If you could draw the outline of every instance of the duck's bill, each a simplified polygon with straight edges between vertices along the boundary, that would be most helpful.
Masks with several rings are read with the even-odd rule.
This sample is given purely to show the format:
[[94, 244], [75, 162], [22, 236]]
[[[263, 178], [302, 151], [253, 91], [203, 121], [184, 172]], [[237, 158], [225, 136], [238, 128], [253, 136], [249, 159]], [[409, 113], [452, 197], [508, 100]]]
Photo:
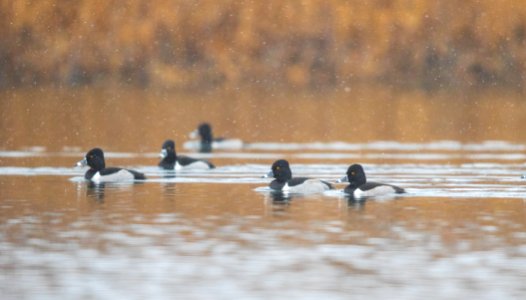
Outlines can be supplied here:
[[336, 181], [337, 183], [348, 182], [349, 182], [348, 177], [346, 176], [344, 176], [342, 177]]
[[76, 166], [79, 167], [83, 167], [87, 165], [87, 159], [85, 158], [81, 160], [76, 163]]
[[165, 158], [167, 155], [167, 151], [166, 149], [162, 149], [159, 155], [161, 158]]
[[271, 177], [270, 178], [274, 177], [274, 176], [272, 169], [270, 172], [262, 176], [262, 178], [267, 178]]
[[192, 139], [196, 139], [198, 136], [198, 131], [197, 129], [189, 133], [189, 138]]

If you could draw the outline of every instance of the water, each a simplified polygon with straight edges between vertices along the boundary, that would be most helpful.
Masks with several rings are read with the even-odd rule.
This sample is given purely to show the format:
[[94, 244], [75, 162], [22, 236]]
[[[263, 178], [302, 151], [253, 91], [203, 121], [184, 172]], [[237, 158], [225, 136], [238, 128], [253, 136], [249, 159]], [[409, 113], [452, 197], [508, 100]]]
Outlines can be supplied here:
[[[39, 102], [27, 98], [27, 94], [3, 97], [0, 154], [0, 291], [4, 299], [35, 298], [182, 298], [186, 299], [233, 298], [350, 298], [391, 298], [420, 299], [431, 295], [435, 298], [521, 299], [526, 291], [526, 180], [520, 177], [526, 172], [526, 146], [521, 143], [524, 134], [519, 128], [521, 102], [506, 98], [499, 105], [471, 104], [471, 108], [484, 116], [464, 123], [461, 115], [426, 113], [428, 120], [409, 129], [419, 116], [398, 119], [389, 130], [396, 138], [388, 139], [384, 131], [388, 126], [370, 122], [367, 131], [347, 132], [348, 116], [336, 112], [338, 107], [352, 106], [345, 97], [326, 100], [332, 108], [325, 112], [327, 103], [310, 99], [293, 100], [307, 105], [308, 111], [285, 120], [264, 105], [255, 107], [268, 122], [253, 122], [251, 107], [239, 98], [221, 101], [237, 108], [235, 114], [211, 109], [208, 116], [218, 132], [241, 138], [248, 143], [241, 149], [202, 154], [183, 149], [183, 141], [196, 124], [204, 119], [201, 105], [210, 100], [163, 100], [163, 95], [146, 99], [142, 107], [119, 106], [124, 116], [113, 118], [118, 103], [85, 92], [72, 102], [70, 95], [42, 94]], [[350, 163], [363, 163], [369, 179], [397, 184], [407, 189], [408, 194], [392, 199], [376, 199], [362, 203], [349, 202], [338, 189], [319, 195], [293, 196], [287, 201], [277, 201], [267, 192], [268, 179], [261, 178], [277, 158], [288, 158], [295, 176], [315, 176], [332, 182], [341, 177]], [[94, 185], [81, 180], [85, 169], [72, 167], [93, 146], [105, 147], [108, 165], [130, 167], [147, 174], [147, 182]], [[212, 160], [218, 169], [173, 174], [155, 168], [163, 139], [176, 138], [181, 153]], [[397, 115], [414, 106], [425, 112], [438, 108], [436, 96], [426, 99], [401, 94], [392, 100], [399, 104]], [[378, 121], [392, 118], [388, 108], [373, 114]], [[309, 124], [316, 106], [321, 112], [315, 126]], [[305, 130], [286, 138], [284, 131], [300, 129], [299, 121]], [[371, 111], [381, 93], [365, 104]], [[425, 140], [412, 139], [423, 128]], [[187, 105], [185, 113], [179, 112], [182, 103]], [[457, 135], [457, 131], [469, 132], [469, 136]], [[451, 127], [429, 125], [452, 123]], [[120, 100], [141, 103], [135, 98]], [[165, 117], [156, 120], [154, 111]], [[263, 100], [249, 99], [248, 104]]]

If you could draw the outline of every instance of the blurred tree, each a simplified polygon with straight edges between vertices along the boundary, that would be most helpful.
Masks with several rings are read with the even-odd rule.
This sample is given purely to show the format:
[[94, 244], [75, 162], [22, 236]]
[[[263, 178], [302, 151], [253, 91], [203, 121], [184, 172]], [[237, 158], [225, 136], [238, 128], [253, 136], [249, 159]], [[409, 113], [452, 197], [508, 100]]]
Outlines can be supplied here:
[[145, 87], [172, 88], [234, 87], [248, 85], [289, 88], [316, 88], [342, 86], [358, 82], [382, 83], [428, 89], [477, 86], [502, 86], [522, 89], [526, 72], [526, 5], [520, 0], [492, 0], [440, 1], [395, 0], [353, 1], [334, 0], [264, 1], [203, 0], [185, 1], [161, 0], [153, 2], [142, 0], [118, 1], [0, 0], [0, 87], [52, 84], [63, 86], [127, 84]]

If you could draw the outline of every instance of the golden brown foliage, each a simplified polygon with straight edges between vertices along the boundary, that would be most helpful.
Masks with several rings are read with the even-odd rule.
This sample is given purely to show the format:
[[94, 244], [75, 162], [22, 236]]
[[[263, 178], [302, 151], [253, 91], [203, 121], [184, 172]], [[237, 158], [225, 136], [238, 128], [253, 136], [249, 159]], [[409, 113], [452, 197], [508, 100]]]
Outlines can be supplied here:
[[384, 82], [390, 84], [428, 88], [497, 85], [521, 87], [526, 77], [526, 7], [523, 0], [479, 0], [445, 1], [397, 0], [348, 1], [328, 0], [269, 1], [161, 0], [155, 1], [133, 0], [124, 1], [108, 0], [75, 1], [59, 0], [0, 0], [0, 86], [43, 84], [69, 85], [122, 83], [165, 88], [194, 88], [251, 85], [255, 86], [306, 87], [345, 86], [357, 82]]

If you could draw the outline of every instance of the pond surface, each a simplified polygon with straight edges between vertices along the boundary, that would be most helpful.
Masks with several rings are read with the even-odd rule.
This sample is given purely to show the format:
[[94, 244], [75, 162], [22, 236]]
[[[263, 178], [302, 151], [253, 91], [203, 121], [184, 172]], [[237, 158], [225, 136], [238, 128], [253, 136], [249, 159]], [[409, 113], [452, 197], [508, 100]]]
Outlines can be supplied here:
[[[217, 93], [189, 95], [135, 91], [35, 91], [5, 91], [0, 97], [0, 290], [3, 299], [48, 298], [126, 298], [130, 299], [161, 298], [203, 299], [218, 298], [290, 298], [309, 299], [388, 298], [421, 299], [433, 294], [434, 298], [521, 299], [526, 292], [526, 180], [520, 177], [526, 173], [526, 130], [526, 103], [518, 96], [484, 92], [480, 95], [447, 95], [364, 90], [318, 95], [266, 95], [255, 93]], [[283, 202], [273, 198], [266, 188], [270, 180], [261, 178], [275, 159], [288, 158], [294, 175], [316, 177], [335, 182], [352, 163], [362, 163], [370, 179], [406, 187], [408, 194], [392, 199], [371, 199], [363, 203], [350, 202], [338, 189], [317, 195], [295, 195]], [[147, 174], [147, 182], [94, 185], [82, 180], [85, 169], [72, 167], [90, 148], [100, 146], [106, 151], [107, 165], [129, 167]], [[217, 134], [246, 140], [244, 148], [201, 154], [182, 147], [190, 131], [201, 121], [211, 121]], [[209, 159], [218, 166], [215, 170], [176, 173], [164, 172], [156, 167], [161, 144], [168, 138], [176, 139], [179, 153]]]

